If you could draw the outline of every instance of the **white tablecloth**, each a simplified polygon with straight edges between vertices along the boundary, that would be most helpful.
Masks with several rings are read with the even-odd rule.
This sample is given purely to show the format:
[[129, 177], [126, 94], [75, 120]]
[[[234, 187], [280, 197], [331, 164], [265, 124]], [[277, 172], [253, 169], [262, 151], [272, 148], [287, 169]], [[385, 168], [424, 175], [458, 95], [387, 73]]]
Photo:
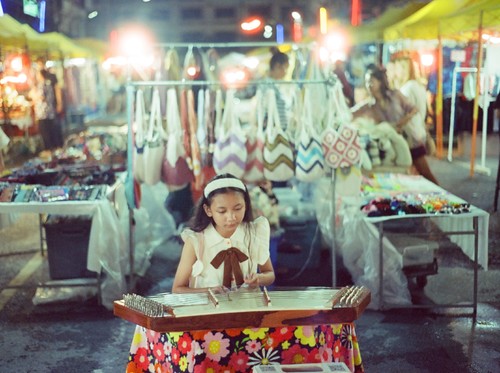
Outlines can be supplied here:
[[[379, 221], [386, 220], [413, 218], [423, 218], [430, 217], [437, 226], [444, 232], [469, 231], [473, 229], [473, 217], [478, 217], [478, 262], [484, 270], [488, 270], [488, 239], [489, 213], [475, 206], [471, 205], [469, 213], [455, 214], [425, 214], [411, 215], [389, 216], [373, 218], [367, 218], [367, 220], [374, 223]], [[372, 199], [378, 197], [391, 197], [397, 195], [419, 195], [424, 196], [428, 194], [433, 194], [444, 197], [451, 202], [465, 203], [465, 201], [426, 179], [421, 176], [398, 174], [376, 174], [373, 180], [373, 189], [365, 193], [365, 200]], [[474, 258], [474, 235], [450, 235], [449, 239], [460, 247], [465, 254], [472, 259]]]
[[101, 287], [103, 305], [112, 310], [114, 300], [121, 299], [122, 295], [126, 290], [125, 274], [127, 269], [129, 255], [124, 234], [115, 211], [110, 201], [106, 199], [94, 201], [66, 201], [47, 203], [38, 202], [20, 203], [0, 203], [0, 214], [15, 213], [38, 213], [64, 215], [87, 215], [92, 216], [92, 221], [87, 262], [87, 269], [99, 273], [103, 271], [106, 275]]
[[[441, 230], [446, 232], [473, 231], [473, 218], [478, 217], [478, 262], [485, 271], [488, 267], [488, 235], [489, 213], [474, 206], [470, 206], [470, 213], [456, 214], [421, 214], [377, 217], [369, 218], [359, 209], [362, 205], [377, 197], [388, 198], [403, 194], [409, 197], [434, 193], [454, 202], [466, 202], [420, 176], [414, 176], [399, 174], [376, 174], [374, 179], [365, 179], [363, 194], [352, 193], [347, 196], [339, 192], [337, 187], [336, 203], [332, 205], [332, 190], [331, 181], [325, 179], [318, 183], [315, 194], [315, 203], [318, 222], [324, 237], [342, 258], [344, 266], [348, 269], [356, 285], [366, 285], [372, 292], [372, 301], [369, 308], [376, 309], [380, 308], [379, 289], [379, 234], [375, 223], [382, 221], [411, 218], [416, 219], [431, 218]], [[412, 302], [403, 270], [403, 257], [385, 235], [383, 242], [384, 257], [383, 270], [384, 282], [383, 280], [384, 300], [389, 304], [407, 305]], [[458, 245], [472, 260], [474, 256], [474, 235], [448, 235], [449, 239]], [[350, 186], [349, 190], [359, 190], [359, 182], [357, 187]]]

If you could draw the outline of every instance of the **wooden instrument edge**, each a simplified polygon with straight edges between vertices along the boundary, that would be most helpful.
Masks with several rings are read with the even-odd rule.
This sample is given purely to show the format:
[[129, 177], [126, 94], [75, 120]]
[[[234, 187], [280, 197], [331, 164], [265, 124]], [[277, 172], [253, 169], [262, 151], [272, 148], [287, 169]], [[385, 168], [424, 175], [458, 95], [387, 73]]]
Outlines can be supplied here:
[[138, 311], [128, 308], [122, 300], [114, 301], [114, 315], [135, 324], [157, 332], [177, 332], [199, 330], [213, 330], [233, 328], [247, 328], [272, 327], [329, 324], [353, 322], [359, 318], [371, 301], [371, 292], [365, 290], [356, 305], [335, 307], [329, 310], [264, 310], [218, 314], [178, 317], [171, 316], [157, 317], [149, 317]]

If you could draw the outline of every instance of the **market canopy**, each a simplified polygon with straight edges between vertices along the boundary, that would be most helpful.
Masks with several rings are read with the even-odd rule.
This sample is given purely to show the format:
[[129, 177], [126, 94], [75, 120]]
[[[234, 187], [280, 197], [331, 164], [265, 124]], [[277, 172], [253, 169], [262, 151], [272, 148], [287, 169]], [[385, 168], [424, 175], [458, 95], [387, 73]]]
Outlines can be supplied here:
[[24, 48], [26, 45], [26, 38], [19, 22], [8, 14], [4, 14], [3, 16], [0, 16], [0, 44], [2, 48], [7, 47], [15, 47]]
[[54, 49], [58, 51], [61, 57], [88, 57], [91, 55], [90, 50], [77, 44], [71, 39], [63, 34], [56, 32], [52, 32], [44, 34], [45, 38], [50, 42]]
[[104, 58], [109, 51], [109, 47], [108, 43], [98, 39], [88, 38], [81, 38], [72, 40], [78, 45], [86, 49], [96, 57], [100, 58]]
[[405, 5], [400, 7], [389, 7], [387, 10], [374, 20], [356, 27], [349, 27], [348, 30], [351, 36], [351, 40], [352, 44], [365, 44], [377, 42], [382, 42], [384, 39], [384, 30], [388, 27], [408, 17], [424, 7], [425, 4], [421, 2], [410, 2]]
[[384, 41], [390, 41], [402, 39], [424, 40], [435, 39], [439, 36], [440, 20], [450, 16], [459, 12], [467, 7], [478, 3], [478, 0], [434, 0], [406, 18], [386, 28], [383, 33]]
[[458, 39], [467, 40], [476, 39], [480, 24], [483, 32], [492, 31], [500, 31], [500, 3], [496, 0], [483, 0], [477, 1], [473, 4], [464, 8], [448, 17], [443, 18], [439, 22], [439, 31], [442, 36], [453, 36], [454, 39]]
[[89, 43], [84, 41], [81, 44], [66, 36], [60, 33], [55, 32], [45, 33], [39, 33], [28, 25], [19, 22], [8, 14], [4, 14], [0, 19], [0, 44], [2, 49], [15, 48], [23, 49], [32, 54], [37, 55], [42, 55], [49, 58], [84, 57], [99, 56], [104, 46], [94, 43], [92, 46], [83, 44]]

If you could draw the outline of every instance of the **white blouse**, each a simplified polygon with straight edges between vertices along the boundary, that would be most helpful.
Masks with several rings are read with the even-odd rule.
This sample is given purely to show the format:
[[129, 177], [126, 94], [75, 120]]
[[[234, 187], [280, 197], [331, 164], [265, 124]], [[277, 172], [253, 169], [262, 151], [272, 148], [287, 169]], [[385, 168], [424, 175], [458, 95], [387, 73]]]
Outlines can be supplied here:
[[193, 245], [197, 259], [192, 268], [190, 287], [196, 288], [221, 286], [223, 282], [223, 277], [224, 263], [217, 268], [210, 263], [219, 252], [233, 247], [237, 248], [243, 253], [248, 256], [248, 259], [240, 263], [243, 276], [257, 272], [258, 265], [263, 265], [269, 259], [270, 255], [269, 247], [270, 241], [270, 225], [266, 218], [261, 216], [249, 223], [241, 223], [230, 238], [224, 238], [217, 232], [213, 225], [209, 225], [203, 232], [195, 232], [190, 229], [186, 229], [182, 232], [181, 236], [184, 242], [189, 242]]

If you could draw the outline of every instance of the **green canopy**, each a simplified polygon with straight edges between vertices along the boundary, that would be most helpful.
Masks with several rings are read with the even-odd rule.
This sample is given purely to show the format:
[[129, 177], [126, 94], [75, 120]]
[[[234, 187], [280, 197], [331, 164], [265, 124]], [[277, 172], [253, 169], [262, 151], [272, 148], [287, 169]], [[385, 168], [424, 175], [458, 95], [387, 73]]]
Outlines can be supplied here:
[[401, 39], [426, 40], [433, 39], [437, 39], [439, 32], [439, 24], [442, 19], [448, 17], [461, 10], [478, 2], [477, 0], [434, 0], [423, 7], [408, 17], [386, 28], [383, 33], [384, 41], [391, 41]]
[[76, 43], [71, 39], [63, 34], [56, 32], [45, 33], [44, 36], [45, 40], [51, 44], [51, 49], [56, 49], [55, 50], [50, 51], [54, 53], [59, 53], [60, 57], [89, 57], [92, 53], [86, 48], [81, 46]]
[[7, 14], [2, 15], [4, 16], [0, 16], [0, 45], [2, 48], [9, 47], [13, 47], [24, 48], [26, 45], [26, 38], [23, 31], [20, 23], [15, 19]]

